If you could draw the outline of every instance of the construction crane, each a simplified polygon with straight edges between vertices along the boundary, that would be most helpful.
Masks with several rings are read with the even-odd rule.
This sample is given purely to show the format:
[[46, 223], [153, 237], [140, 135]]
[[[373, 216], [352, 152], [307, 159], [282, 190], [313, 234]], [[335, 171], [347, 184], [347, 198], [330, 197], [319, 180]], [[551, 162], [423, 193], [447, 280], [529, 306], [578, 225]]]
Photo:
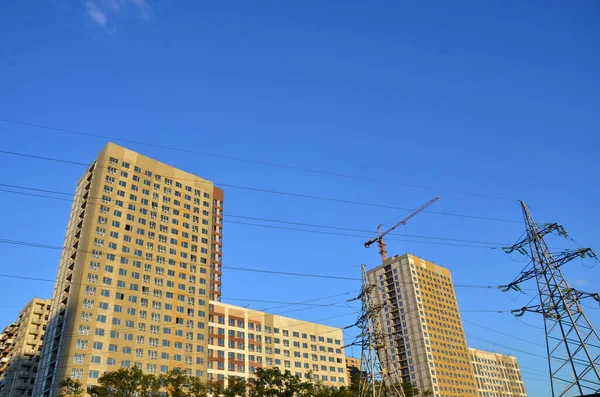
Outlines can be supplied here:
[[383, 262], [387, 257], [387, 252], [385, 243], [383, 237], [398, 227], [398, 226], [406, 224], [406, 222], [416, 215], [421, 212], [432, 204], [439, 199], [439, 197], [435, 197], [420, 207], [400, 221], [393, 226], [389, 229], [383, 232], [381, 231], [382, 224], [378, 225], [377, 230], [378, 236], [369, 240], [364, 244], [366, 248], [369, 248], [373, 243], [378, 242], [379, 252]]

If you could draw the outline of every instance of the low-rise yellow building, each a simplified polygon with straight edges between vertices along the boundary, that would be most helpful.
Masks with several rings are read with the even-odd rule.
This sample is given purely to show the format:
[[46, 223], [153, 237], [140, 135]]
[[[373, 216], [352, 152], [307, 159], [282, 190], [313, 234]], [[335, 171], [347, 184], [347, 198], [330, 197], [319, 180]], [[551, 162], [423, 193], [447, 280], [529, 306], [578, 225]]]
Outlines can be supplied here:
[[492, 352], [469, 348], [469, 352], [478, 390], [479, 397], [526, 397], [526, 393], [518, 362], [516, 357]]
[[283, 371], [287, 370], [303, 379], [310, 373], [315, 381], [319, 381], [326, 385], [339, 387], [348, 385], [342, 329], [248, 309], [218, 302], [211, 302], [209, 306], [208, 345], [208, 381], [227, 379], [230, 376], [249, 378], [258, 367], [271, 368], [276, 367]]

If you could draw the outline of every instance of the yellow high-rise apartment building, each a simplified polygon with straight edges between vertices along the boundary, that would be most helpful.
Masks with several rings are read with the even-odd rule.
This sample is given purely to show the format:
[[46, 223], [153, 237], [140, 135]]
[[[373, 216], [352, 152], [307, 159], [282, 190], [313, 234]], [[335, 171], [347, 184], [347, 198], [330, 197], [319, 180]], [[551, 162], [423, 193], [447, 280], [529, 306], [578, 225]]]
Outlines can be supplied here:
[[34, 382], [39, 363], [43, 338], [50, 311], [50, 300], [36, 299], [29, 302], [20, 313], [18, 319], [4, 329], [0, 335], [0, 397], [25, 397], [33, 395]]
[[60, 381], [68, 377], [80, 380], [84, 386], [95, 384], [102, 373], [124, 367], [139, 366], [144, 372], [159, 373], [178, 366], [191, 375], [207, 378], [207, 365], [209, 300], [219, 301], [221, 293], [221, 266], [223, 191], [210, 182], [119, 146], [109, 143], [79, 181], [76, 189], [57, 277], [50, 317], [34, 392], [35, 396], [56, 396]]
[[518, 362], [516, 357], [507, 355], [469, 348], [469, 352], [478, 390], [479, 397], [527, 397]]
[[299, 377], [305, 379], [307, 374], [311, 373], [315, 381], [319, 381], [326, 385], [339, 387], [348, 385], [342, 329], [266, 313], [217, 302], [211, 302], [209, 314], [208, 339], [208, 380], [222, 380], [232, 376], [249, 378], [257, 367], [271, 368], [276, 367], [283, 371], [287, 370]]
[[387, 355], [387, 365], [395, 382], [411, 382], [422, 391], [431, 390], [434, 397], [474, 397], [478, 395], [470, 358], [451, 276], [449, 270], [413, 255], [406, 255], [389, 257], [379, 266], [368, 271], [367, 275], [369, 283], [375, 286], [373, 297], [376, 305], [385, 304], [379, 315], [380, 325], [384, 336]]

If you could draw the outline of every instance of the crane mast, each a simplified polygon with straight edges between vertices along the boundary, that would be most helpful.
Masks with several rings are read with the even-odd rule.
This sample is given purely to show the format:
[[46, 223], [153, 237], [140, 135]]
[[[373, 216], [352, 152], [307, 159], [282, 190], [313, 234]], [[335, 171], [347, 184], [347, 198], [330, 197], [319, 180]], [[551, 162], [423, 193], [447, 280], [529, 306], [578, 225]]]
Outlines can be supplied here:
[[382, 232], [382, 224], [378, 225], [377, 230], [377, 237], [369, 240], [364, 244], [366, 248], [369, 248], [373, 243], [377, 242], [379, 247], [379, 253], [383, 262], [387, 257], [387, 251], [385, 242], [383, 238], [387, 234], [397, 228], [398, 226], [406, 224], [406, 222], [416, 215], [421, 212], [432, 204], [440, 198], [436, 196], [432, 199], [426, 203], [398, 222], [389, 229]]

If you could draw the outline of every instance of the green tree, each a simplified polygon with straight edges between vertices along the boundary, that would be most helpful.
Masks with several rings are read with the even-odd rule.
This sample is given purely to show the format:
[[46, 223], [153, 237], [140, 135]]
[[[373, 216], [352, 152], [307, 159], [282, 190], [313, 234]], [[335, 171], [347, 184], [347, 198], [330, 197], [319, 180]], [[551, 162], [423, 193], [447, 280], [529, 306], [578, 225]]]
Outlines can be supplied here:
[[361, 372], [360, 368], [355, 367], [351, 367], [350, 371], [350, 375], [348, 392], [349, 396], [354, 397], [358, 397], [359, 393], [360, 386], [360, 382], [368, 382], [367, 373]]
[[67, 377], [66, 379], [60, 382], [59, 387], [61, 388], [59, 397], [83, 397], [83, 388], [81, 382], [78, 380]]
[[250, 396], [257, 397], [277, 397], [283, 385], [282, 375], [278, 368], [257, 368], [250, 383], [249, 392]]
[[190, 384], [189, 376], [186, 376], [180, 368], [176, 368], [171, 370], [166, 374], [159, 376], [160, 383], [165, 390], [168, 397], [185, 397], [189, 396], [188, 392]]
[[430, 396], [434, 393], [430, 390], [425, 390], [422, 392], [410, 382], [404, 382], [400, 385], [404, 393], [405, 397], [427, 396]]
[[144, 374], [141, 379], [140, 386], [139, 397], [156, 397], [160, 396], [161, 382], [159, 378], [152, 374]]
[[209, 386], [198, 377], [190, 377], [189, 380], [189, 386], [188, 384], [189, 389], [188, 394], [189, 392], [189, 397], [208, 397], [209, 391]]
[[293, 397], [300, 393], [300, 392], [304, 390], [303, 383], [301, 379], [290, 372], [290, 371], [286, 370], [282, 375], [282, 385], [280, 391], [282, 397]]
[[228, 377], [227, 385], [223, 387], [221, 394], [225, 397], [243, 397], [247, 395], [248, 387], [247, 381], [243, 378], [235, 376]]
[[152, 374], [144, 374], [141, 369], [136, 367], [132, 368], [121, 368], [115, 371], [104, 373], [98, 380], [98, 385], [89, 387], [87, 392], [93, 397], [132, 397], [136, 396], [141, 397], [151, 397], [158, 396], [161, 388], [161, 383], [159, 378]]
[[218, 397], [222, 396], [225, 388], [224, 384], [224, 380], [219, 380], [215, 381], [212, 381], [212, 382], [208, 384], [208, 389], [209, 393], [213, 396]]

